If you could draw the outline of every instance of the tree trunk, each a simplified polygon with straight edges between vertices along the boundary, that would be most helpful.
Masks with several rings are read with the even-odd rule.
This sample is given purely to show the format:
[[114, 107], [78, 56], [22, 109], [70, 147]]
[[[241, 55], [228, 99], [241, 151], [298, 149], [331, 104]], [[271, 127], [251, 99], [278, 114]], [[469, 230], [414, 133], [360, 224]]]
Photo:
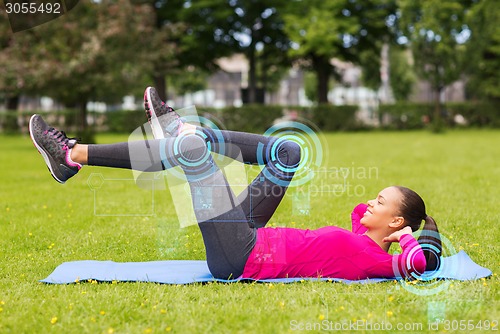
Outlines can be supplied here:
[[328, 58], [320, 56], [313, 56], [312, 61], [313, 59], [313, 68], [316, 73], [317, 77], [317, 98], [319, 104], [328, 104], [328, 99], [329, 81], [331, 70], [331, 66]]
[[264, 95], [264, 102], [265, 104], [265, 99], [267, 88], [267, 79], [268, 81], [267, 74], [267, 65], [265, 61], [264, 61], [261, 56], [259, 60], [260, 68], [260, 81], [263, 97]]
[[249, 63], [249, 68], [248, 89], [248, 103], [251, 104], [256, 103], [256, 95], [257, 97], [256, 90], [256, 65], [255, 48], [253, 44], [253, 42], [250, 46], [250, 48], [248, 57]]
[[20, 95], [16, 95], [8, 98], [7, 97], [6, 106], [7, 110], [12, 111], [17, 111], [18, 109], [20, 99]]
[[164, 75], [159, 74], [153, 76], [153, 80], [155, 85], [155, 87], [160, 97], [163, 101], [166, 101], [167, 99], [167, 87], [166, 80]]
[[440, 87], [438, 87], [435, 91], [434, 108], [434, 112], [432, 126], [432, 131], [436, 133], [442, 132], [443, 130], [443, 122], [441, 114], [442, 110], [441, 99], [440, 100], [441, 93], [444, 88]]
[[81, 102], [83, 103], [78, 104], [78, 118], [79, 130], [77, 130], [81, 133], [85, 133], [86, 132], [88, 127], [87, 120], [87, 109], [86, 104], [85, 102]]
[[78, 126], [77, 135], [83, 143], [90, 144], [95, 143], [95, 138], [94, 134], [93, 129], [88, 126], [87, 117], [88, 113], [87, 112], [87, 100], [78, 104], [78, 114], [77, 118], [78, 122]]
[[19, 104], [20, 98], [19, 94], [8, 98], [7, 99], [6, 104], [7, 112], [4, 124], [2, 126], [5, 130], [7, 132], [18, 132], [19, 130], [18, 121], [17, 123], [18, 116], [17, 112]]
[[[154, 67], [154, 73], [152, 78], [154, 83], [154, 87], [155, 87], [160, 97], [163, 101], [167, 101], [167, 88], [165, 76], [163, 71], [158, 68], [162, 66], [157, 64]], [[161, 9], [155, 5], [155, 1], [151, 2], [151, 7], [154, 13], [154, 17], [156, 29], [158, 29], [152, 33], [160, 33], [163, 27], [164, 23], [160, 17], [159, 13]]]

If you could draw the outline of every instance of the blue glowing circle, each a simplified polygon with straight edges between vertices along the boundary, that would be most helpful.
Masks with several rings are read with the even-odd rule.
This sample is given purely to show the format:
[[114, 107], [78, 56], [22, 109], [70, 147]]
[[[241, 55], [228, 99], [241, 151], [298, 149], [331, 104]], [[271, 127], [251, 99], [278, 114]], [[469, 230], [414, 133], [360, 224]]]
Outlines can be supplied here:
[[[180, 146], [187, 135], [181, 133], [178, 137], [165, 138], [160, 140], [160, 157], [165, 169], [175, 177], [184, 181], [187, 174], [194, 176], [199, 180], [213, 173], [214, 169], [214, 158], [211, 154], [211, 152], [219, 154], [215, 160], [222, 160], [226, 149], [224, 139], [216, 124], [204, 117], [191, 115], [183, 117], [183, 121], [187, 122], [198, 123], [214, 130], [207, 135], [198, 126], [194, 134], [198, 136], [206, 142], [207, 148], [202, 157], [195, 160], [187, 158], [183, 155]], [[171, 164], [172, 157], [177, 157], [178, 164]], [[177, 167], [186, 168], [180, 171], [172, 167]], [[215, 141], [218, 145], [216, 146], [212, 145]], [[173, 143], [166, 143], [173, 140]], [[213, 149], [217, 146], [217, 150]]]
[[[265, 177], [278, 185], [292, 187], [302, 185], [311, 180], [314, 176], [313, 170], [320, 167], [323, 161], [323, 146], [317, 134], [307, 125], [299, 122], [289, 121], [285, 121], [274, 125], [265, 132], [263, 136], [274, 137], [278, 138], [274, 142], [265, 149], [263, 144], [259, 143], [257, 150], [257, 158], [259, 165], [265, 165], [266, 157], [268, 157], [272, 163], [267, 164], [266, 168], [262, 170]], [[300, 147], [301, 153], [301, 159], [299, 163], [293, 166], [288, 165], [279, 160], [277, 153], [286, 140], [296, 143]], [[293, 180], [282, 173], [294, 173]]]
[[[416, 247], [411, 250], [404, 266], [401, 272], [396, 261], [394, 262], [393, 267], [394, 272], [397, 277], [407, 277], [415, 279], [410, 282], [403, 280], [399, 280], [400, 285], [408, 291], [418, 295], [426, 296], [436, 294], [447, 289], [452, 282], [449, 280], [437, 280], [443, 271], [444, 254], [451, 256], [456, 254], [456, 250], [448, 239], [443, 234], [432, 231], [426, 231], [431, 238], [441, 239], [442, 249], [440, 252], [436, 242], [425, 243], [420, 245], [423, 250], [430, 251], [430, 253], [438, 259], [437, 269], [430, 271], [426, 271], [422, 274], [417, 274], [419, 273], [410, 270], [413, 266], [414, 256], [418, 248]], [[458, 266], [450, 262], [448, 265], [452, 266], [446, 270], [452, 273], [458, 271]]]

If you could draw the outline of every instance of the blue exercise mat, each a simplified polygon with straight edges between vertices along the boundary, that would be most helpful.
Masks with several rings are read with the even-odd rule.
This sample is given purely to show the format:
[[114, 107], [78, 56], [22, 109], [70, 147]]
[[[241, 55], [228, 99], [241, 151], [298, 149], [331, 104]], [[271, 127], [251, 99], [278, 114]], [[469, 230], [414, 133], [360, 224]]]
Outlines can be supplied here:
[[[60, 265], [46, 278], [40, 281], [45, 283], [58, 284], [74, 283], [78, 281], [94, 280], [106, 282], [116, 281], [129, 282], [149, 282], [169, 284], [184, 284], [215, 281], [222, 282], [236, 282], [240, 279], [226, 280], [214, 278], [209, 271], [206, 261], [183, 260], [138, 262], [93, 261], [89, 260], [67, 262]], [[440, 271], [426, 276], [430, 278], [440, 278], [460, 280], [472, 280], [490, 276], [492, 272], [488, 269], [480, 266], [472, 261], [463, 250], [452, 256], [444, 258]], [[259, 280], [259, 282], [268, 282], [289, 283], [304, 280], [336, 281], [348, 283], [372, 283], [395, 280], [397, 278], [378, 278], [358, 280], [350, 280], [330, 278], [282, 278], [278, 279], [271, 279]]]

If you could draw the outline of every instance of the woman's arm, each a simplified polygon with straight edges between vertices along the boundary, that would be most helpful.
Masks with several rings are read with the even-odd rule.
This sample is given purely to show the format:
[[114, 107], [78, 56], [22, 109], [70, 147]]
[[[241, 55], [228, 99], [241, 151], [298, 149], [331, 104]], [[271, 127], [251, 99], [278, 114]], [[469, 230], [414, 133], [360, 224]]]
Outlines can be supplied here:
[[368, 230], [362, 225], [361, 225], [360, 221], [362, 218], [368, 207], [368, 205], [363, 203], [356, 205], [351, 214], [352, 226], [352, 232], [358, 234], [363, 234]]
[[402, 254], [393, 256], [393, 268], [395, 276], [398, 276], [411, 279], [416, 278], [425, 272], [426, 264], [426, 260], [420, 245], [411, 233], [411, 228], [405, 226], [405, 228], [392, 234], [388, 237], [384, 238], [384, 241], [397, 241], [393, 238], [396, 238], [403, 250]]

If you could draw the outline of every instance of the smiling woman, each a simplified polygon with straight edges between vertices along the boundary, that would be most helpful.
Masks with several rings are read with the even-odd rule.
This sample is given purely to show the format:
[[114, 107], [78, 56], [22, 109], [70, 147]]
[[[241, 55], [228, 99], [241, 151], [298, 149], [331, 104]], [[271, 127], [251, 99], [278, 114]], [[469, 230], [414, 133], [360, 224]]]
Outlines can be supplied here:
[[[45, 123], [40, 116], [34, 115], [30, 121], [30, 134], [35, 146], [42, 155], [53, 177], [62, 184], [79, 172], [84, 165], [89, 165], [140, 170], [144, 172], [154, 172], [180, 167], [190, 186], [194, 212], [204, 241], [208, 266], [214, 277], [222, 279], [235, 278], [259, 279], [293, 277], [323, 277], [357, 279], [400, 276], [414, 278], [428, 269], [436, 269], [436, 259], [424, 255], [424, 247], [411, 235], [425, 219], [424, 231], [437, 231], [434, 221], [426, 215], [424, 202], [415, 192], [403, 187], [390, 187], [381, 191], [375, 200], [357, 206], [352, 213], [352, 232], [332, 225], [315, 230], [288, 228], [270, 228], [266, 226], [283, 198], [294, 175], [301, 165], [301, 148], [296, 142], [277, 137], [199, 127], [189, 124], [161, 100], [154, 88], [147, 88], [145, 95], [145, 110], [156, 139], [104, 145], [89, 145], [81, 144]], [[211, 152], [234, 159], [240, 156], [244, 163], [262, 165], [262, 170], [242, 194], [235, 196], [224, 175], [212, 157]], [[403, 250], [402, 254], [392, 256], [387, 252], [392, 242], [398, 242]], [[433, 250], [440, 250], [439, 236], [435, 234], [439, 246]], [[202, 206], [198, 194], [204, 194]], [[139, 151], [147, 154], [135, 154]]]
[[401, 235], [417, 231], [420, 227], [422, 221], [426, 221], [418, 241], [422, 247], [426, 260], [426, 270], [435, 270], [438, 265], [438, 256], [441, 252], [441, 243], [439, 237], [439, 233], [434, 219], [426, 214], [425, 205], [421, 197], [415, 192], [408, 188], [400, 186], [394, 186], [383, 189], [378, 195], [376, 199], [368, 201], [368, 207], [360, 221], [363, 226], [367, 228], [366, 234], [380, 245], [384, 250], [388, 251], [390, 245], [386, 242], [398, 241]]

